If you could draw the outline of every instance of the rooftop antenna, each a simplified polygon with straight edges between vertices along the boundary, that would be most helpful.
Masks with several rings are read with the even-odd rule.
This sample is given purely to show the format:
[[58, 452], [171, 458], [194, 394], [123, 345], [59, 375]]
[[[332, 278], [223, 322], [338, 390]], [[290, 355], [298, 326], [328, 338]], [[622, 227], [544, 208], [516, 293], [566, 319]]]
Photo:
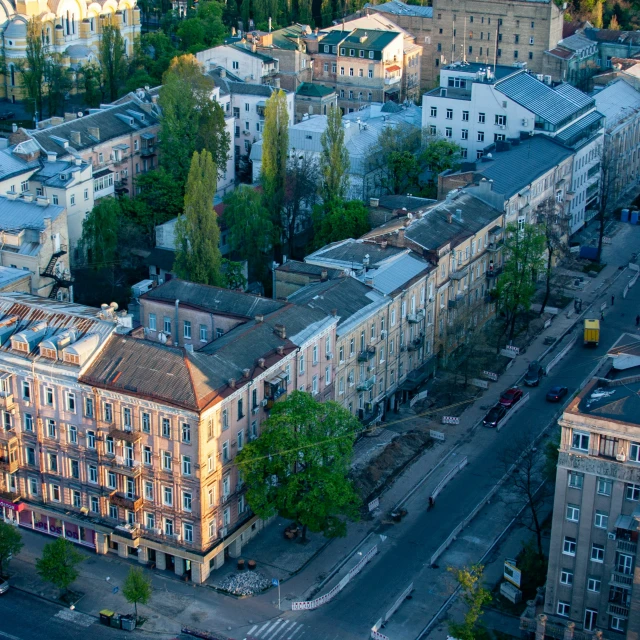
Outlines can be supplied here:
[[455, 14], [453, 15], [452, 26], [452, 42], [451, 61], [452, 63], [455, 62]]
[[498, 22], [496, 30], [496, 37], [494, 55], [494, 76], [496, 72], [497, 62], [497, 54], [499, 38], [499, 32], [500, 22], [498, 19]]
[[464, 20], [463, 41], [462, 60], [464, 64], [466, 61], [466, 14]]

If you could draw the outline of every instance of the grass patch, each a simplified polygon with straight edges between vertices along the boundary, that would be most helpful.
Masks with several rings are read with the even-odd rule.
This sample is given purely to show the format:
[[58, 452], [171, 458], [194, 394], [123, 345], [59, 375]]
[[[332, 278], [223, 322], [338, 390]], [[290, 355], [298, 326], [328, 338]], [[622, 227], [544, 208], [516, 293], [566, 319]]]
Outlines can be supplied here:
[[599, 272], [607, 265], [604, 263], [590, 262], [583, 267], [583, 272], [587, 273], [592, 272], [600, 273]]

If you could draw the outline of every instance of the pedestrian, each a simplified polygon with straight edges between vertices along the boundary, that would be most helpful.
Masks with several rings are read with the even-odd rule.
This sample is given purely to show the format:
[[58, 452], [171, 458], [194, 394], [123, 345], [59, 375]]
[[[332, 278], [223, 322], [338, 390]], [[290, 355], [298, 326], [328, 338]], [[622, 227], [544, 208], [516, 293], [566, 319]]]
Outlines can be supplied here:
[[640, 314], [636, 316], [636, 327], [640, 327]]
[[605, 312], [601, 311], [601, 318], [600, 316], [601, 321], [604, 321], [604, 313]]
[[434, 498], [431, 496], [429, 496], [429, 510], [434, 507], [435, 503]]
[[611, 297], [611, 303], [612, 307], [614, 305], [615, 297], [613, 294]]

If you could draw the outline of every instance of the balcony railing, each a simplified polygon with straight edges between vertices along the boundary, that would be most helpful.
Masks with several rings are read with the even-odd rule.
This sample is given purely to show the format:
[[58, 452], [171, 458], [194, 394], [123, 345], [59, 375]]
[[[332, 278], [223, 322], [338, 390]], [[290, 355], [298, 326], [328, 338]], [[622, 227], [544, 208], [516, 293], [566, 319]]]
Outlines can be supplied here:
[[421, 322], [424, 318], [424, 311], [422, 310], [417, 311], [419, 312], [407, 314], [406, 318], [408, 323], [415, 324]]
[[622, 572], [617, 571], [613, 571], [611, 577], [610, 584], [623, 585], [628, 586], [633, 585], [633, 574], [626, 574]]
[[121, 429], [115, 426], [112, 426], [109, 431], [109, 435], [115, 439], [119, 439], [131, 443], [136, 443], [141, 437], [141, 433], [138, 431], [134, 431], [130, 428]]
[[487, 278], [497, 277], [502, 274], [503, 268], [502, 266], [498, 267], [495, 267], [492, 269], [487, 270], [486, 274], [485, 274]]
[[461, 280], [465, 278], [468, 274], [468, 267], [465, 267], [460, 269], [453, 271], [450, 272], [450, 278], [453, 280]]
[[132, 477], [136, 477], [140, 475], [142, 471], [142, 464], [140, 461], [126, 458], [121, 456], [114, 456], [116, 457], [110, 460], [111, 467], [128, 476]]
[[114, 491], [110, 493], [109, 498], [111, 504], [133, 511], [138, 511], [143, 505], [143, 498], [138, 496], [129, 497], [121, 492]]
[[623, 540], [617, 540], [617, 551], [627, 552], [635, 554], [637, 550], [637, 543], [631, 541]]
[[393, 76], [389, 77], [385, 77], [384, 81], [385, 85], [392, 85], [400, 82], [401, 80], [401, 76]]
[[14, 397], [13, 393], [9, 392], [2, 391], [0, 394], [0, 409], [4, 410], [9, 411], [14, 408], [15, 403], [14, 401]]
[[141, 157], [147, 157], [152, 156], [156, 154], [155, 147], [154, 145], [149, 145], [141, 147], [140, 153]]
[[619, 616], [627, 618], [629, 614], [629, 608], [618, 604], [610, 603], [609, 604], [607, 609], [607, 613], [612, 615]]
[[4, 458], [0, 458], [0, 470], [7, 472], [11, 474], [15, 473], [19, 468], [19, 459], [10, 460], [6, 457], [2, 457]]
[[359, 362], [365, 362], [374, 358], [376, 350], [375, 347], [371, 345], [364, 350], [359, 352], [357, 358]]
[[367, 391], [373, 388], [373, 387], [375, 383], [375, 375], [365, 380], [360, 381], [357, 386], [357, 390], [360, 391]]
[[503, 241], [502, 239], [497, 241], [489, 243], [486, 248], [488, 252], [496, 252], [502, 249], [502, 248], [504, 244], [504, 239]]

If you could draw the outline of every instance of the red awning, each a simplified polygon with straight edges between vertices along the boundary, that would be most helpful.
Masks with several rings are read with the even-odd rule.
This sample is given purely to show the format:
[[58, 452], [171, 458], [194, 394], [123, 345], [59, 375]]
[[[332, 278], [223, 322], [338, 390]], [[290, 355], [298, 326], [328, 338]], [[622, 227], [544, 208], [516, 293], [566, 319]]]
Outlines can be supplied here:
[[392, 72], [401, 70], [401, 67], [397, 65], [393, 65], [391, 66], [386, 68], [386, 71]]

